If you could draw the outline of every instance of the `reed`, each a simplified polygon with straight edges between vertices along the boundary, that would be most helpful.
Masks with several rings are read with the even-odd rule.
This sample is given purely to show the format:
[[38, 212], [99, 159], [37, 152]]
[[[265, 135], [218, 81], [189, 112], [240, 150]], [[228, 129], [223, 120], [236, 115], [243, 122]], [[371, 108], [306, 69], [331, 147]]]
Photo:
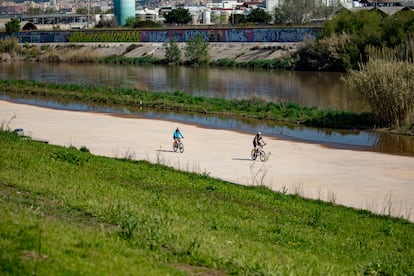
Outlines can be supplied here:
[[0, 53], [6, 53], [12, 56], [13, 56], [21, 51], [21, 47], [18, 43], [18, 39], [16, 38], [9, 38], [7, 39], [0, 39]]
[[[343, 78], [350, 88], [360, 93], [368, 102], [372, 111], [378, 119], [380, 124], [385, 127], [413, 129], [414, 119], [414, 92], [412, 88], [414, 87], [414, 63], [409, 61], [400, 61], [395, 56], [398, 49], [392, 51], [374, 51], [374, 57], [364, 64], [360, 64], [360, 70], [353, 70]], [[380, 54], [381, 58], [377, 58]]]

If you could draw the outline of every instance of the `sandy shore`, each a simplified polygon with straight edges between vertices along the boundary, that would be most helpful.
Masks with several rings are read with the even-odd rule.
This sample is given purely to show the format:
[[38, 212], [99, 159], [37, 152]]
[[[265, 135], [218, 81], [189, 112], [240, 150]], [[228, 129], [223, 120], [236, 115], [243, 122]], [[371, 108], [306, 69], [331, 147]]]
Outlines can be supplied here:
[[[33, 138], [46, 140], [51, 144], [80, 147], [85, 145], [93, 154], [114, 157], [127, 157], [161, 163], [183, 170], [209, 174], [211, 176], [244, 185], [265, 185], [276, 191], [285, 191], [306, 197], [320, 199], [351, 207], [407, 218], [414, 222], [414, 158], [369, 152], [327, 148], [319, 145], [272, 139], [264, 137], [267, 144], [265, 150], [271, 155], [266, 162], [252, 161], [250, 157], [251, 143], [253, 136], [233, 131], [209, 129], [167, 121], [137, 118], [118, 117], [108, 114], [78, 112], [56, 110], [0, 101], [0, 124], [7, 125], [10, 129], [23, 128], [25, 134]], [[181, 154], [172, 151], [172, 132], [178, 125], [184, 133], [185, 152]]]

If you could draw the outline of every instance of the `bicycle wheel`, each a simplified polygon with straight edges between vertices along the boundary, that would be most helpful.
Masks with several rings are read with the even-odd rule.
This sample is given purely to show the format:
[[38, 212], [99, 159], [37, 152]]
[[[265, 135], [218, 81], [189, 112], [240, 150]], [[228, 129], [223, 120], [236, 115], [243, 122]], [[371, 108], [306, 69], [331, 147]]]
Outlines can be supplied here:
[[173, 148], [174, 152], [176, 152], [178, 148], [178, 144], [175, 140], [173, 143]]
[[260, 151], [259, 155], [260, 159], [262, 162], [266, 160], [266, 153], [264, 151]]
[[183, 143], [180, 142], [178, 145], [178, 146], [180, 153], [183, 153], [184, 151], [184, 147]]
[[252, 160], [256, 160], [257, 156], [257, 153], [255, 149], [252, 149], [251, 154], [251, 156]]

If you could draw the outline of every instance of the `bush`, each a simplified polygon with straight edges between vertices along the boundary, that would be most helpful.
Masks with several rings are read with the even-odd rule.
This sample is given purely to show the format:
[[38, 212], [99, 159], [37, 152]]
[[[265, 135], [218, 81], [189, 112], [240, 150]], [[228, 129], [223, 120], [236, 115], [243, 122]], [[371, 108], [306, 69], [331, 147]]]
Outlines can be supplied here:
[[414, 86], [414, 63], [407, 61], [388, 60], [376, 58], [370, 60], [365, 64], [360, 64], [360, 71], [354, 70], [349, 73], [344, 79], [351, 89], [355, 90], [365, 97], [369, 104], [374, 114], [378, 117], [379, 121], [383, 126], [400, 128], [410, 126], [414, 121], [414, 93], [412, 89]]
[[170, 39], [168, 44], [166, 43], [164, 43], [165, 51], [165, 59], [168, 64], [177, 65], [179, 65], [181, 62], [181, 52], [175, 39]]
[[208, 64], [210, 59], [208, 49], [209, 44], [201, 34], [199, 34], [194, 37], [190, 38], [187, 44], [185, 51], [187, 58], [188, 56], [188, 61], [193, 64], [206, 65]]
[[333, 33], [332, 35], [318, 40], [311, 40], [306, 42], [299, 50], [297, 54], [298, 58], [297, 62], [295, 64], [295, 68], [301, 70], [335, 71], [340, 72], [350, 69], [356, 69], [356, 66], [360, 60], [360, 51], [357, 46], [355, 39], [349, 34], [345, 33], [337, 34]]

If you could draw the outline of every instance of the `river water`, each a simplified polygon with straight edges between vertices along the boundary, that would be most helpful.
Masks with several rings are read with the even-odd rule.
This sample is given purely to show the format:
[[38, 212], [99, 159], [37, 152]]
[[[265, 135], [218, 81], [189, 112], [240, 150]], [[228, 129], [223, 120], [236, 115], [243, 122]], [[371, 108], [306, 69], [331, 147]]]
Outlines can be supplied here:
[[[196, 95], [209, 97], [240, 98], [259, 97], [276, 103], [290, 101], [303, 105], [354, 111], [369, 111], [368, 105], [362, 99], [347, 88], [340, 80], [341, 75], [337, 73], [276, 71], [227, 68], [199, 68], [155, 66], [76, 64], [46, 64], [24, 63], [0, 64], [0, 79], [16, 79], [33, 80], [60, 83], [74, 83], [84, 85], [97, 85], [117, 88], [122, 87], [132, 87], [163, 92], [181, 90]], [[113, 105], [109, 106], [91, 105], [78, 102], [64, 102], [54, 99], [48, 99], [32, 97], [24, 98], [18, 95], [12, 95], [0, 91], [0, 99], [60, 109], [115, 113], [121, 115], [135, 116], [164, 119], [200, 125], [205, 127], [229, 129], [252, 133], [260, 130], [266, 135], [280, 138], [324, 144], [335, 147], [350, 148], [414, 156], [414, 137], [399, 136], [368, 131], [350, 131], [304, 127], [300, 125], [282, 125], [267, 121], [234, 119], [221, 117], [135, 109], [130, 107]]]

